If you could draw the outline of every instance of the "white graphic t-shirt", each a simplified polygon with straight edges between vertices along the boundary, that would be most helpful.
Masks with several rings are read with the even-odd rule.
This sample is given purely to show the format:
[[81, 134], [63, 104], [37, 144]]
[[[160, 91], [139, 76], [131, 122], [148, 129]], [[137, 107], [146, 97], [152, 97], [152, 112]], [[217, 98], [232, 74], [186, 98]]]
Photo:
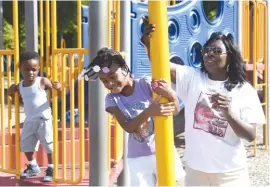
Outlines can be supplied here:
[[240, 87], [238, 86], [231, 91], [228, 91], [224, 86], [225, 81], [214, 81], [208, 78], [208, 75], [200, 71], [202, 70], [186, 66], [177, 65], [176, 90], [177, 94], [184, 103], [185, 107], [185, 140], [186, 144], [185, 155], [185, 159], [188, 166], [193, 169], [210, 173], [218, 173], [227, 172], [246, 167], [246, 154], [242, 140], [236, 135], [222, 112], [213, 108], [209, 98], [214, 94], [217, 93], [230, 97], [232, 102], [232, 110], [236, 116], [248, 123], [253, 124], [265, 124], [265, 117], [256, 90], [247, 82]]

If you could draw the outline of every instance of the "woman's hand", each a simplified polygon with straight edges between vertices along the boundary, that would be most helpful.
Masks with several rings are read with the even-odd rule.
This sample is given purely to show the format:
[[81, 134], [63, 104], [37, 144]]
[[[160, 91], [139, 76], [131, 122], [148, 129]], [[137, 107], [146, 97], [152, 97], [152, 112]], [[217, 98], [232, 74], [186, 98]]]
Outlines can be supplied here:
[[141, 38], [141, 42], [147, 47], [151, 46], [150, 45], [150, 41], [151, 33], [155, 31], [155, 26], [154, 24], [150, 24], [148, 20], [148, 18], [144, 17], [142, 17], [144, 26], [143, 34]]
[[231, 108], [232, 108], [231, 105], [231, 98], [227, 96], [222, 95], [218, 93], [215, 94], [211, 96], [211, 101], [213, 105], [211, 106], [217, 110], [219, 110], [223, 111], [224, 116], [228, 118], [228, 117], [232, 117], [233, 115]]

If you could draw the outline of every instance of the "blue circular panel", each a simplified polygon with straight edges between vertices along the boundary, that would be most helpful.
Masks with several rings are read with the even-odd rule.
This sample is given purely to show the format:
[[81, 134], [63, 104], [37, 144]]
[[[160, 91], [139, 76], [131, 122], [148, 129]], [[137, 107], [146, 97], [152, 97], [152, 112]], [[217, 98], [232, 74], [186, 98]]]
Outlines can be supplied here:
[[180, 33], [180, 29], [178, 28], [180, 28], [178, 22], [174, 19], [172, 19], [168, 21], [168, 29], [169, 39], [170, 41], [174, 41], [178, 39]]
[[200, 18], [199, 14], [196, 10], [192, 10], [194, 11], [191, 11], [189, 15], [190, 25], [192, 29], [192, 30], [196, 30], [199, 29], [200, 25]]
[[192, 65], [194, 67], [200, 67], [201, 65], [201, 51], [202, 47], [200, 43], [196, 42], [192, 45], [190, 52], [190, 56], [189, 59], [190, 65]]
[[208, 23], [213, 25], [219, 22], [223, 14], [224, 5], [224, 1], [202, 1], [202, 8], [204, 16]]

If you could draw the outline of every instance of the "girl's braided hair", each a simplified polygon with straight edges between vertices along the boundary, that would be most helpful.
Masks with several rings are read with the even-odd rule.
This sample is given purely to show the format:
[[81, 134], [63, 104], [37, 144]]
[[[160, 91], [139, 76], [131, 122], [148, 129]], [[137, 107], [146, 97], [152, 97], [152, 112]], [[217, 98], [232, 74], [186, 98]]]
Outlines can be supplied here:
[[98, 51], [96, 56], [92, 61], [87, 67], [84, 71], [82, 76], [86, 77], [86, 76], [91, 80], [96, 80], [98, 77], [97, 71], [96, 73], [93, 68], [96, 66], [99, 66], [101, 70], [103, 67], [107, 67], [110, 68], [112, 64], [118, 64], [122, 70], [124, 70], [127, 74], [130, 73], [131, 73], [129, 68], [126, 63], [122, 54], [112, 49], [105, 47]]

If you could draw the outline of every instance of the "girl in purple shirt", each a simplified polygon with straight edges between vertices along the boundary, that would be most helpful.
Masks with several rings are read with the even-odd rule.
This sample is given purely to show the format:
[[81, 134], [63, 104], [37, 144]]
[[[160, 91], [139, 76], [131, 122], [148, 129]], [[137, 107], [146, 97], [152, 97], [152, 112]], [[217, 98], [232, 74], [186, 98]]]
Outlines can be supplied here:
[[[146, 77], [138, 79], [134, 79], [124, 59], [119, 52], [106, 48], [102, 48], [83, 74], [86, 80], [99, 78], [107, 89], [111, 91], [106, 97], [105, 103], [106, 111], [114, 116], [125, 131], [129, 133], [128, 146], [128, 163], [130, 174], [130, 186], [155, 186], [157, 181], [156, 176], [155, 138], [154, 131], [154, 123], [153, 116], [167, 116], [179, 113], [179, 105], [177, 97], [175, 93], [167, 82], [163, 80], [155, 80], [151, 81], [151, 78]], [[179, 180], [184, 177], [185, 173], [178, 155], [175, 151], [176, 165], [176, 180]], [[168, 98], [169, 102], [164, 104], [159, 103], [161, 96]], [[152, 100], [152, 95], [153, 91], [159, 95], [155, 100]]]

